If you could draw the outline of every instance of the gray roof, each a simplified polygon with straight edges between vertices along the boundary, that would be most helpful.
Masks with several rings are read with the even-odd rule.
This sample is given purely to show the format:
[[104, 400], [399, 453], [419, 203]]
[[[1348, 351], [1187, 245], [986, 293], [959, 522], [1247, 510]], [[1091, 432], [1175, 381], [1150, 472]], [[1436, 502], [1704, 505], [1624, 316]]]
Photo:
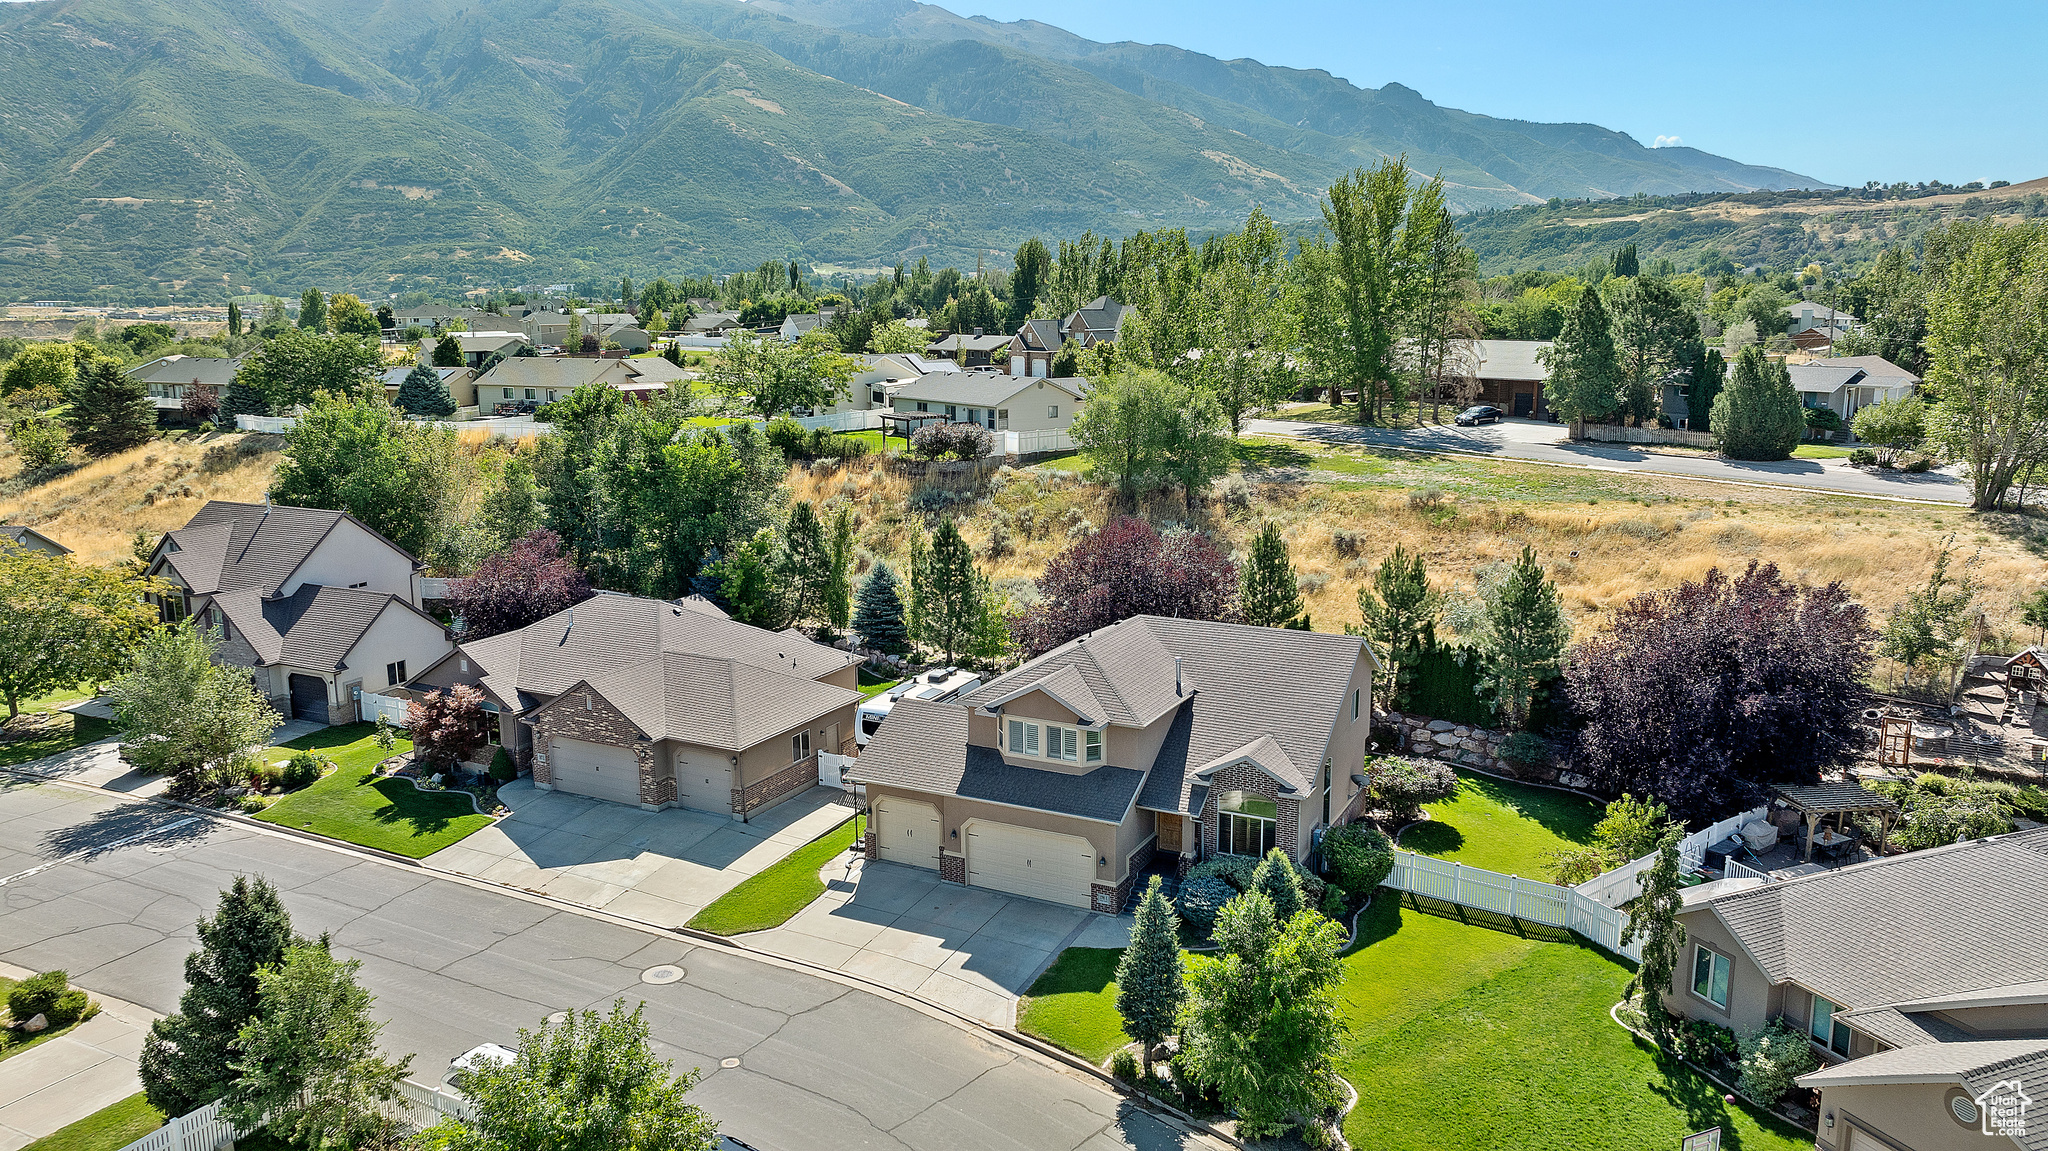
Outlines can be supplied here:
[[517, 357], [505, 359], [478, 380], [479, 388], [499, 387], [548, 389], [567, 392], [588, 384], [602, 382], [616, 387], [629, 384], [672, 383], [684, 378], [683, 371], [659, 356], [634, 359], [557, 356]]
[[1064, 319], [1063, 326], [1071, 326], [1077, 319], [1086, 330], [1086, 338], [1081, 342], [1086, 344], [1098, 341], [1114, 341], [1119, 338], [1122, 323], [1131, 309], [1125, 305], [1105, 295], [1098, 297]]
[[518, 332], [479, 331], [451, 333], [441, 338], [454, 338], [465, 354], [480, 352], [488, 353], [498, 351], [516, 344], [530, 344], [529, 338], [525, 334]]
[[[209, 500], [182, 528], [167, 534], [166, 561], [193, 592], [201, 595], [247, 587], [273, 594], [307, 558], [317, 545], [348, 514], [337, 511]], [[411, 560], [411, 555], [386, 539], [386, 544]], [[381, 539], [381, 535], [357, 521], [365, 530]]]
[[[415, 369], [416, 365], [407, 365], [388, 368], [381, 372], [379, 378], [384, 387], [396, 387], [402, 385], [406, 377]], [[466, 367], [430, 367], [445, 384], [453, 378], [473, 370]]]
[[846, 771], [847, 780], [864, 784], [894, 785], [921, 792], [957, 795], [964, 798], [1058, 813], [1101, 822], [1119, 823], [1127, 816], [1146, 774], [1141, 770], [1104, 766], [1082, 775], [1008, 765], [996, 749], [967, 744], [969, 711], [957, 702], [940, 703], [906, 698], [898, 700], [853, 767]]
[[679, 330], [692, 333], [716, 330], [737, 325], [740, 315], [736, 312], [706, 312], [690, 317], [684, 321]]
[[2040, 828], [1882, 859], [1821, 874], [1766, 885], [1718, 899], [1701, 910], [1720, 919], [1772, 983], [1795, 982], [1853, 1011], [2039, 980], [2048, 963], [2048, 828]]
[[718, 657], [803, 680], [814, 680], [855, 662], [848, 654], [788, 633], [773, 632], [725, 618], [721, 614], [663, 601], [604, 592], [520, 630], [462, 644], [460, 651], [476, 663], [486, 689], [503, 704], [524, 709], [538, 699], [556, 696], [580, 681], [596, 682], [623, 668], [652, 665], [664, 654], [692, 654]]
[[54, 554], [69, 554], [72, 550], [32, 527], [21, 525], [8, 525], [0, 524], [0, 538], [19, 546], [32, 547], [40, 545], [49, 549], [54, 549]]
[[933, 340], [927, 347], [927, 354], [944, 355], [961, 351], [972, 352], [991, 352], [1008, 346], [1013, 338], [1009, 335], [997, 332], [980, 334], [966, 333], [951, 334]]
[[1975, 1041], [1921, 1045], [1880, 1052], [1851, 1061], [1839, 1063], [1801, 1077], [1796, 1081], [1803, 1086], [1866, 1084], [1897, 1084], [1960, 1081], [1979, 1091], [2002, 1079], [2028, 1078], [2028, 1073], [2048, 1070], [2048, 1037]]
[[1839, 388], [1859, 382], [1867, 373], [1860, 367], [1844, 364], [1837, 360], [1821, 360], [1802, 364], [1794, 364], [1787, 366], [1791, 381], [1796, 390], [1805, 392], [1830, 393]]
[[667, 651], [651, 661], [622, 668], [587, 681], [593, 691], [616, 706], [651, 739], [670, 739], [738, 752], [863, 698], [857, 691], [720, 657]]
[[1073, 398], [1084, 398], [1088, 388], [1087, 380], [1077, 377], [1050, 379], [1016, 376], [1001, 372], [931, 372], [900, 386], [892, 395], [892, 399], [992, 407], [1004, 404], [1038, 384], [1056, 387]]
[[1873, 381], [1902, 379], [1912, 383], [1919, 383], [1920, 377], [1880, 356], [1871, 355], [1833, 357], [1820, 362], [1824, 364], [1862, 369]]
[[1842, 811], [1898, 811], [1897, 805], [1891, 800], [1867, 789], [1861, 783], [1853, 781], [1822, 782], [1811, 786], [1778, 785], [1773, 788], [1775, 793], [1793, 807], [1806, 812], [1820, 813]]
[[1840, 1013], [1839, 1017], [1854, 1024], [1857, 1029], [1892, 1047], [1904, 1047], [1932, 1043], [1947, 1043], [1965, 1041], [1975, 1038], [1972, 1034], [1928, 1012], [1906, 1012], [1893, 1007], [1881, 1007], [1860, 1011]]
[[1548, 368], [1537, 358], [1536, 352], [1551, 346], [1551, 341], [1497, 340], [1480, 340], [1476, 342], [1478, 360], [1475, 376], [1480, 379], [1545, 382], [1549, 374]]
[[1060, 322], [1053, 319], [1027, 319], [1020, 327], [1017, 334], [1026, 346], [1037, 350], [1057, 351], [1064, 345], [1064, 337]]
[[183, 384], [194, 383], [223, 387], [231, 383], [240, 363], [239, 358], [215, 357], [196, 357], [174, 354], [148, 361], [130, 370], [130, 375], [146, 383], [171, 384]]
[[250, 588], [222, 593], [213, 602], [254, 649], [261, 665], [282, 664], [312, 669], [332, 670], [340, 667], [357, 642], [383, 612], [395, 603], [401, 611], [416, 611], [391, 593], [309, 584], [287, 597], [267, 599], [261, 590]]

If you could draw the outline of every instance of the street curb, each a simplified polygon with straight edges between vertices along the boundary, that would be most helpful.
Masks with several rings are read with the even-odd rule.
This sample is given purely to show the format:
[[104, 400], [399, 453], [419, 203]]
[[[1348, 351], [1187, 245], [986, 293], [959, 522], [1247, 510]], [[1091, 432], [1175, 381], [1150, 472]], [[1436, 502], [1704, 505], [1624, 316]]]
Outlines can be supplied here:
[[1126, 1097], [1166, 1113], [1186, 1126], [1214, 1137], [1242, 1151], [1256, 1151], [1250, 1145], [1171, 1104], [1155, 1096], [1136, 1090], [1107, 1072], [1060, 1048], [1013, 1029], [988, 1028], [1003, 1038], [1077, 1070], [1086, 1072]]

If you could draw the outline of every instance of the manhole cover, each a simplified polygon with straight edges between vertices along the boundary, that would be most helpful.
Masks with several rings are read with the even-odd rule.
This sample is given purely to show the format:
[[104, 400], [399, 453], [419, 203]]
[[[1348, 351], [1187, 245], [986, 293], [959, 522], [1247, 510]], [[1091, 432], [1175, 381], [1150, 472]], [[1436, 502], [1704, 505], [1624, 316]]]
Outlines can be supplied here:
[[550, 1025], [554, 1025], [558, 1026], [567, 1022], [570, 1014], [566, 1011], [557, 1011], [548, 1015], [545, 1021]]
[[644, 984], [663, 985], [677, 982], [684, 978], [685, 973], [683, 969], [674, 965], [658, 965], [642, 971], [641, 980]]
[[729, 1057], [721, 1060], [720, 1065], [722, 1068], [729, 1069], [738, 1068], [741, 1064], [741, 1060], [736, 1057]]

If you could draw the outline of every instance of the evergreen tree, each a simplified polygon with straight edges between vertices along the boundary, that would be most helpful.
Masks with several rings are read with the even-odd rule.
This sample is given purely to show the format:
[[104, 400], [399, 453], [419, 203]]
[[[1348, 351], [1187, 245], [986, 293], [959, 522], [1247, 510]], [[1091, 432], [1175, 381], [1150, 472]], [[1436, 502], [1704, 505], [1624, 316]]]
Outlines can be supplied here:
[[852, 596], [851, 575], [855, 542], [853, 518], [850, 506], [842, 504], [835, 514], [829, 538], [830, 573], [825, 592], [824, 616], [828, 627], [836, 632], [843, 631], [849, 626], [852, 610]]
[[1803, 407], [1784, 362], [1768, 358], [1761, 347], [1753, 345], [1742, 350], [1725, 390], [1714, 400], [1710, 418], [1712, 433], [1723, 454], [1733, 459], [1767, 461], [1788, 459], [1806, 431]]
[[1578, 422], [1603, 419], [1614, 412], [1619, 403], [1620, 366], [1610, 318], [1598, 291], [1590, 288], [1581, 292], [1553, 346], [1536, 353], [1551, 373], [1544, 387], [1549, 406], [1563, 417]]
[[253, 381], [241, 372], [237, 372], [223, 393], [218, 416], [225, 425], [232, 426], [236, 415], [245, 414], [264, 416], [273, 414], [268, 397]]
[[533, 471], [524, 454], [516, 454], [506, 461], [500, 473], [498, 484], [485, 496], [479, 508], [478, 524], [490, 537], [496, 550], [540, 527], [543, 519], [543, 512]]
[[228, 334], [232, 337], [241, 336], [243, 322], [238, 303], [231, 301], [228, 307], [227, 326]]
[[1412, 677], [1412, 665], [1430, 638], [1441, 609], [1442, 597], [1430, 589], [1423, 559], [1419, 554], [1411, 556], [1398, 545], [1377, 569], [1370, 585], [1361, 587], [1356, 597], [1363, 622], [1356, 629], [1347, 625], [1348, 634], [1364, 635], [1372, 642], [1385, 674], [1374, 681], [1388, 707], [1397, 706], [1403, 690], [1403, 679]]
[[986, 584], [974, 564], [971, 550], [950, 517], [943, 519], [931, 542], [928, 556], [921, 571], [912, 575], [921, 614], [920, 641], [944, 653], [946, 664], [954, 663], [958, 655], [974, 651], [984, 634]]
[[1305, 908], [1305, 900], [1294, 864], [1280, 848], [1273, 847], [1255, 870], [1248, 890], [1263, 893], [1272, 903], [1276, 923], [1283, 924]]
[[1690, 367], [1687, 400], [1690, 416], [1690, 431], [1711, 431], [1711, 413], [1714, 400], [1722, 392], [1726, 376], [1726, 364], [1720, 349], [1708, 349], [1701, 345], [1695, 349], [1695, 357]]
[[700, 596], [730, 616], [732, 606], [725, 596], [723, 588], [722, 550], [714, 546], [703, 553], [697, 573], [690, 578], [689, 589], [691, 594]]
[[1011, 294], [1004, 332], [1016, 333], [1034, 311], [1039, 296], [1045, 291], [1052, 268], [1052, 257], [1044, 242], [1033, 236], [1017, 249], [1014, 268], [1009, 283]]
[[417, 365], [403, 378], [396, 396], [395, 405], [409, 415], [443, 417], [454, 415], [457, 404], [438, 371], [429, 367]]
[[909, 643], [897, 576], [886, 562], [878, 562], [862, 583], [852, 621], [852, 629], [864, 646], [890, 654], [900, 654], [908, 650]]
[[1615, 253], [1613, 264], [1613, 274], [1618, 277], [1636, 278], [1640, 273], [1640, 266], [1637, 245], [1632, 242], [1625, 245]]
[[1126, 1033], [1139, 1043], [1146, 1081], [1152, 1078], [1152, 1049], [1175, 1031], [1186, 996], [1183, 960], [1178, 931], [1178, 918], [1162, 891], [1162, 878], [1154, 875], [1134, 914], [1129, 943], [1118, 964], [1116, 1006]]
[[94, 456], [108, 456], [148, 442], [155, 436], [156, 409], [144, 383], [127, 373], [118, 361], [99, 358], [84, 368], [71, 388], [66, 419], [70, 427], [72, 441]]
[[328, 308], [325, 298], [317, 288], [308, 288], [302, 295], [298, 327], [312, 331], [321, 332], [326, 330]]
[[833, 565], [832, 554], [823, 525], [810, 502], [800, 500], [793, 504], [784, 527], [778, 575], [787, 612], [794, 623], [823, 619], [827, 616]]
[[1641, 991], [1644, 1011], [1651, 1031], [1661, 1035], [1673, 1022], [1663, 1000], [1663, 992], [1672, 986], [1672, 978], [1688, 934], [1676, 918], [1683, 905], [1680, 882], [1678, 844], [1684, 829], [1678, 824], [1671, 824], [1663, 833], [1655, 862], [1641, 874], [1641, 895], [1630, 908], [1621, 943], [1642, 939], [1642, 955], [1637, 972], [1628, 988], [1629, 995]]
[[925, 595], [927, 584], [926, 571], [929, 561], [930, 541], [920, 524], [913, 522], [909, 529], [907, 575], [907, 595], [904, 599], [904, 618], [908, 638], [914, 652], [916, 644], [922, 642], [926, 609]]
[[773, 529], [764, 528], [751, 540], [743, 542], [716, 565], [722, 597], [732, 619], [774, 631], [789, 625], [790, 618], [784, 593], [785, 584], [777, 578], [781, 563], [776, 553]]
[[232, 1065], [240, 1056], [239, 1032], [259, 1011], [257, 969], [278, 964], [294, 940], [289, 916], [276, 889], [263, 878], [237, 877], [221, 895], [215, 917], [198, 921], [199, 948], [185, 960], [186, 989], [181, 997], [178, 1012], [153, 1022], [140, 1055], [140, 1078], [150, 1105], [167, 1115], [183, 1115], [222, 1098], [238, 1076]]
[[464, 367], [464, 356], [460, 343], [459, 337], [453, 334], [446, 334], [437, 339], [431, 354], [431, 363], [433, 367]]
[[1561, 595], [1536, 560], [1533, 548], [1527, 546], [1488, 602], [1482, 650], [1486, 656], [1480, 682], [1491, 692], [1505, 724], [1516, 731], [1525, 727], [1540, 688], [1559, 674], [1564, 650], [1570, 638], [1570, 628], [1563, 611]]
[[1239, 609], [1245, 622], [1254, 626], [1309, 630], [1309, 621], [1298, 590], [1296, 573], [1291, 563], [1287, 547], [1277, 523], [1268, 521], [1255, 539], [1240, 573]]

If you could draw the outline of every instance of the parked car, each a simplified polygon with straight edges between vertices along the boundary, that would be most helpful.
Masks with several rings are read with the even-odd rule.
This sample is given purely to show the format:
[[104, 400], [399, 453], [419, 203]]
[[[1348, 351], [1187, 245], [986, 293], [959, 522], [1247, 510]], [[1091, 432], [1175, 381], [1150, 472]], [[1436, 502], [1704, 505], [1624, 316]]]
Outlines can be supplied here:
[[896, 701], [903, 698], [943, 702], [980, 686], [981, 680], [978, 674], [953, 667], [935, 668], [896, 685], [862, 703], [857, 710], [856, 745], [864, 747], [886, 717]]
[[1476, 405], [1459, 412], [1455, 417], [1455, 425], [1460, 426], [1476, 426], [1483, 423], [1497, 422], [1507, 414], [1496, 406]]

